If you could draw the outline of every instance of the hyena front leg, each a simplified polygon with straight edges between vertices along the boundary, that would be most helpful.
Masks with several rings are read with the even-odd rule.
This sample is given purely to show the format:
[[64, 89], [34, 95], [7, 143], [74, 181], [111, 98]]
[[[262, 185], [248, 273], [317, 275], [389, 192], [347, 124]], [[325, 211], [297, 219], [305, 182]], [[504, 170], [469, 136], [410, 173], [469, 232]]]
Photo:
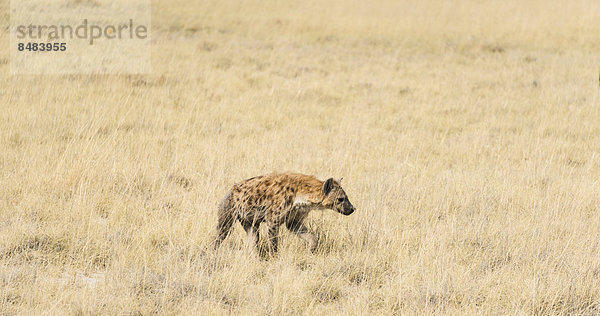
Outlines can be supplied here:
[[308, 243], [309, 251], [314, 252], [317, 247], [318, 241], [317, 237], [311, 232], [309, 230], [300, 220], [292, 220], [286, 222], [286, 225], [289, 230]]

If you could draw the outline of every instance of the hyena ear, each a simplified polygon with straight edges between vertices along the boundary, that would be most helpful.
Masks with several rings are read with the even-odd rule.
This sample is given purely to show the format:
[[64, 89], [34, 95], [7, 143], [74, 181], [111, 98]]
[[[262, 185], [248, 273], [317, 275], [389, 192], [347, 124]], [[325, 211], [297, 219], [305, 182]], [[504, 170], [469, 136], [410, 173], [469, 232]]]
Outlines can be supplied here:
[[323, 192], [326, 196], [327, 195], [330, 193], [334, 186], [334, 179], [332, 178], [328, 178], [323, 185]]

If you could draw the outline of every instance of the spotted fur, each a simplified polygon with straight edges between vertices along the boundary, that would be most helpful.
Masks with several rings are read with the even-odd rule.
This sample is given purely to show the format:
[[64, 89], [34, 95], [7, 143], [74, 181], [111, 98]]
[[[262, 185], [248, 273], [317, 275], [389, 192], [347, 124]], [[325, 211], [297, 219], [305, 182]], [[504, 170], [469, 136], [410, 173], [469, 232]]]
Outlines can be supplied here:
[[248, 235], [249, 242], [254, 246], [258, 243], [259, 237], [258, 229], [260, 224], [264, 222], [268, 227], [270, 252], [277, 252], [279, 226], [285, 223], [288, 229], [307, 242], [311, 251], [315, 250], [317, 246], [317, 237], [307, 229], [303, 222], [310, 211], [317, 209], [329, 209], [334, 210], [345, 215], [349, 215], [354, 212], [354, 208], [338, 181], [331, 178], [323, 182], [312, 176], [293, 173], [275, 173], [269, 175], [254, 177], [241, 182], [234, 185], [221, 202], [218, 209], [218, 235], [215, 245], [216, 249], [228, 235], [235, 221], [239, 221]]

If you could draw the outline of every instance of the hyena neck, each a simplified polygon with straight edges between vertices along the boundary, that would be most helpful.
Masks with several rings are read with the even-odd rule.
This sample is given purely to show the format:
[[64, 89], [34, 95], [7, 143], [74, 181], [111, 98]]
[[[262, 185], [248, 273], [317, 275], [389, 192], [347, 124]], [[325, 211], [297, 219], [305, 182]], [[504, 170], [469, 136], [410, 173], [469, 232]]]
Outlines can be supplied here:
[[304, 208], [319, 209], [324, 208], [322, 203], [325, 197], [322, 188], [323, 183], [315, 178], [313, 178], [312, 181], [307, 181], [304, 185], [300, 185], [297, 193], [294, 200], [294, 206], [298, 208]]
[[322, 205], [321, 201], [316, 201], [312, 200], [306, 195], [301, 194], [297, 194], [295, 198], [293, 203], [294, 207], [299, 208], [318, 208]]

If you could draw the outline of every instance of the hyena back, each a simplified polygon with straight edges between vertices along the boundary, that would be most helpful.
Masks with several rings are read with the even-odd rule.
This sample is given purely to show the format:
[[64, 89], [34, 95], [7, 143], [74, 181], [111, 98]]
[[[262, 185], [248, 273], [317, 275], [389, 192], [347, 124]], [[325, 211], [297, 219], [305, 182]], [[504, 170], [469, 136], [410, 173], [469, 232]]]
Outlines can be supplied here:
[[351, 215], [355, 210], [339, 182], [331, 178], [323, 182], [312, 176], [288, 173], [268, 175], [251, 178], [234, 185], [219, 204], [218, 213], [218, 234], [215, 245], [216, 249], [227, 236], [235, 222], [239, 221], [248, 235], [249, 242], [253, 246], [257, 245], [259, 237], [259, 226], [263, 221], [268, 225], [269, 247], [271, 252], [277, 252], [279, 226], [285, 223], [288, 229], [307, 242], [311, 251], [315, 251], [317, 244], [317, 238], [302, 222], [311, 210], [320, 209], [331, 209], [345, 215]]

